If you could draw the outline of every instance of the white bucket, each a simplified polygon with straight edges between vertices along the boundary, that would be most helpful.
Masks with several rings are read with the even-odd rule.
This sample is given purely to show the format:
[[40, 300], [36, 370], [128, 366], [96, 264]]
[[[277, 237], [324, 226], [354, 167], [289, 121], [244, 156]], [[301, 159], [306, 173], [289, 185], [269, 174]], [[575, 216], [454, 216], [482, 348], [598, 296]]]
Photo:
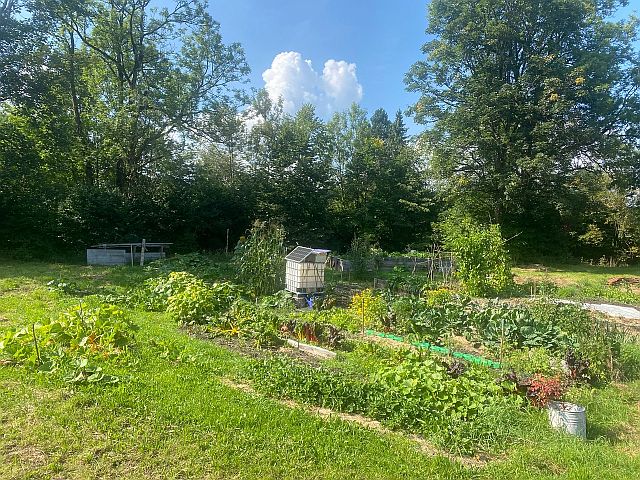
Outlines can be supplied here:
[[581, 406], [566, 402], [551, 401], [548, 406], [548, 415], [552, 427], [570, 434], [586, 439], [586, 415], [585, 408]]

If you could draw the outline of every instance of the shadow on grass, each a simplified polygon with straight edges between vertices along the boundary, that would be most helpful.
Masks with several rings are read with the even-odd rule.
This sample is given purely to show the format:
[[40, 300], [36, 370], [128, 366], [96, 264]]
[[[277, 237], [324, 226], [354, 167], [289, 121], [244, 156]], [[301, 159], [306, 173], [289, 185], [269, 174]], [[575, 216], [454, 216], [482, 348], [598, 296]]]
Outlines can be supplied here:
[[604, 439], [608, 442], [613, 445], [621, 443], [624, 441], [625, 434], [628, 434], [628, 429], [621, 425], [613, 426], [605, 426], [597, 423], [589, 422], [587, 417], [587, 439], [590, 440]]

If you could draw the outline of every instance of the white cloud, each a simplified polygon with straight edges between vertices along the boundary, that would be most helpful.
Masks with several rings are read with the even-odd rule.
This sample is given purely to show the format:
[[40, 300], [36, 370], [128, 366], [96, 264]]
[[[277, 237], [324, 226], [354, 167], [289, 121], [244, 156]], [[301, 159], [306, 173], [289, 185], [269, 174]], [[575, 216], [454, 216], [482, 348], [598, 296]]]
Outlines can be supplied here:
[[362, 99], [363, 89], [357, 78], [355, 64], [331, 59], [326, 61], [321, 76], [314, 70], [311, 61], [304, 59], [299, 52], [282, 52], [275, 56], [269, 69], [265, 70], [262, 75], [266, 90], [273, 101], [277, 101], [282, 97], [284, 112], [295, 113], [304, 103], [310, 103], [316, 106], [316, 111], [320, 116], [327, 117], [333, 113], [344, 109], [354, 102], [358, 102]]

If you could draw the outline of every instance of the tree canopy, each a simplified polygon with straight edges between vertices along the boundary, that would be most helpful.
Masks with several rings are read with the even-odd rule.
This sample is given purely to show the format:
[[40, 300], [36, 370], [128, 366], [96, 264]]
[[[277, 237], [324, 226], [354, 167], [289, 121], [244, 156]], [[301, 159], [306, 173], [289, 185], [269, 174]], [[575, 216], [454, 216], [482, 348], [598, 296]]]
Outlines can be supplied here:
[[408, 88], [421, 94], [412, 111], [417, 121], [429, 125], [422, 141], [428, 146], [432, 171], [446, 183], [444, 190], [450, 203], [461, 207], [479, 221], [500, 223], [509, 234], [524, 233], [518, 240], [522, 248], [530, 249], [567, 246], [572, 236], [578, 238], [588, 225], [570, 226], [574, 182], [578, 171], [600, 172], [613, 182], [609, 187], [623, 191], [638, 184], [640, 105], [640, 57], [634, 44], [638, 37], [638, 19], [613, 21], [610, 16], [622, 2], [603, 0], [462, 0], [458, 1], [434, 0], [430, 3], [428, 33], [435, 37], [423, 46], [424, 59], [414, 64], [406, 78]]
[[345, 251], [354, 239], [395, 252], [427, 247], [437, 240], [431, 224], [463, 217], [473, 224], [498, 223], [518, 258], [547, 256], [597, 259], [608, 255], [632, 261], [640, 256], [640, 66], [637, 18], [611, 20], [622, 2], [603, 0], [433, 0], [429, 5], [428, 41], [423, 48], [424, 57], [406, 75], [407, 88], [421, 96], [409, 112], [427, 128], [423, 135], [409, 137], [402, 111], [375, 110], [370, 114], [357, 104], [324, 120], [310, 104], [286, 114], [283, 101], [246, 88], [249, 67], [239, 43], [225, 43], [205, 0], [179, 0], [162, 9], [149, 0], [2, 0], [0, 10], [0, 252], [28, 256], [35, 250], [77, 252], [90, 243], [147, 239], [175, 242], [181, 250], [229, 248], [258, 219], [283, 225], [289, 241]]

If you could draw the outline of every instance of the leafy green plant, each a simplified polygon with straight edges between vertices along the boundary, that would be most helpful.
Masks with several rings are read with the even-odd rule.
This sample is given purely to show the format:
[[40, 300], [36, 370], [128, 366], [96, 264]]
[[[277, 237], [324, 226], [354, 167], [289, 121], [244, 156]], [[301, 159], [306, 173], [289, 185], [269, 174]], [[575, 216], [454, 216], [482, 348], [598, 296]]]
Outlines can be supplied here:
[[413, 295], [419, 295], [426, 287], [430, 287], [431, 283], [428, 278], [422, 275], [413, 274], [404, 270], [404, 268], [395, 266], [389, 276], [388, 275], [387, 286], [388, 290], [394, 293], [403, 293]]
[[63, 376], [64, 382], [77, 384], [82, 383], [89, 383], [114, 384], [119, 383], [120, 379], [119, 377], [112, 375], [106, 374], [100, 366], [90, 363], [88, 358], [84, 357], [72, 359], [73, 369]]
[[334, 324], [326, 322], [333, 319], [332, 311], [308, 311], [306, 312], [296, 312], [295, 315], [291, 316], [281, 325], [280, 330], [282, 334], [303, 341], [325, 345], [331, 348], [339, 348], [344, 338], [343, 332]]
[[366, 289], [361, 292], [356, 294], [352, 297], [349, 309], [360, 321], [361, 325], [366, 328], [376, 328], [382, 324], [384, 318], [388, 313], [388, 309], [385, 300], [381, 295], [377, 294], [370, 289]]
[[513, 284], [510, 262], [499, 225], [493, 224], [486, 226], [480, 225], [467, 218], [450, 218], [438, 225], [443, 236], [444, 246], [454, 254], [456, 265], [455, 275], [459, 278], [467, 292], [472, 295], [483, 296], [489, 296], [498, 295], [510, 289]]
[[61, 314], [57, 320], [47, 320], [37, 324], [7, 329], [0, 338], [0, 357], [7, 362], [46, 372], [52, 372], [60, 370], [67, 372], [66, 379], [75, 382], [83, 381], [92, 382], [103, 381], [109, 383], [116, 380], [102, 372], [102, 368], [94, 364], [93, 360], [103, 360], [119, 356], [128, 351], [134, 343], [134, 333], [137, 327], [131, 323], [121, 309], [113, 305], [104, 304], [92, 309], [86, 309], [81, 305]]
[[209, 328], [213, 333], [229, 337], [251, 338], [257, 348], [271, 348], [282, 344], [279, 334], [279, 327], [281, 323], [281, 316], [279, 311], [272, 307], [254, 303], [242, 298], [237, 298], [225, 312], [210, 319]]
[[160, 276], [167, 275], [172, 272], [187, 272], [204, 280], [209, 280], [218, 279], [222, 277], [230, 277], [232, 273], [228, 267], [228, 258], [200, 253], [189, 253], [176, 255], [163, 259], [156, 260], [146, 265], [145, 270], [152, 273], [156, 276]]
[[563, 350], [570, 344], [566, 333], [561, 328], [556, 321], [536, 315], [531, 309], [524, 307], [511, 307], [507, 305], [494, 303], [485, 308], [473, 312], [470, 316], [470, 324], [483, 343], [493, 348], [511, 346], [518, 348], [525, 347], [543, 347], [553, 351]]
[[412, 334], [419, 340], [426, 340], [440, 343], [447, 334], [461, 334], [465, 332], [468, 324], [468, 307], [471, 302], [468, 298], [452, 294], [447, 291], [446, 295], [440, 292], [429, 297], [421, 296], [410, 296], [395, 298], [392, 302], [390, 307], [394, 320], [394, 330], [402, 334]]
[[[373, 374], [354, 371], [333, 370], [326, 368], [317, 368], [280, 357], [252, 361], [246, 373], [258, 390], [273, 396], [290, 398], [298, 401], [319, 405], [339, 411], [359, 413], [378, 419], [391, 426], [416, 432], [440, 435], [449, 439], [454, 439], [455, 443], [449, 443], [448, 448], [468, 452], [475, 448], [461, 437], [454, 438], [450, 434], [458, 423], [476, 422], [486, 409], [495, 405], [521, 405], [521, 397], [507, 395], [511, 391], [496, 383], [493, 377], [482, 370], [473, 368], [450, 375], [447, 367], [428, 355], [412, 353], [405, 353], [402, 359], [391, 364], [379, 366]], [[488, 443], [492, 432], [475, 432]], [[380, 365], [376, 363], [364, 363], [368, 365]]]
[[69, 295], [76, 295], [80, 293], [84, 293], [75, 283], [66, 281], [62, 279], [48, 281], [47, 284], [48, 290], [63, 293]]
[[285, 277], [285, 250], [284, 246], [285, 232], [281, 226], [260, 221], [256, 221], [251, 229], [250, 234], [244, 243], [240, 244], [236, 249], [233, 261], [240, 283], [247, 286], [256, 296], [269, 295], [281, 290], [284, 285]]
[[519, 349], [511, 349], [504, 353], [503, 361], [503, 365], [509, 367], [518, 372], [526, 375], [541, 374], [547, 376], [551, 376], [561, 374], [560, 361], [551, 355], [547, 349], [541, 347], [525, 348]]
[[151, 338], [148, 345], [152, 348], [159, 358], [163, 358], [176, 363], [191, 363], [195, 362], [196, 358], [195, 356], [189, 353], [187, 347], [180, 347], [173, 343]]
[[168, 297], [167, 302], [167, 310], [176, 320], [180, 324], [200, 324], [210, 322], [211, 316], [215, 313], [211, 299], [211, 288], [200, 279], [193, 277], [180, 284], [180, 290]]
[[628, 381], [640, 379], [640, 344], [623, 342], [620, 347], [620, 355], [618, 359], [621, 377], [625, 380]]
[[184, 287], [190, 280], [190, 274], [183, 272], [171, 272], [170, 274], [151, 278], [144, 281], [143, 285], [133, 290], [130, 294], [133, 305], [139, 305], [150, 311], [163, 311], [167, 309], [169, 297], [182, 291]]
[[352, 271], [357, 275], [364, 275], [372, 266], [373, 262], [373, 258], [371, 246], [369, 239], [365, 236], [356, 236], [352, 240], [351, 244], [346, 256], [351, 262]]
[[332, 309], [322, 310], [317, 312], [316, 317], [321, 323], [330, 324], [342, 330], [353, 332], [357, 332], [361, 330], [362, 324], [361, 318], [358, 317], [356, 312], [351, 309], [335, 308], [330, 308]]
[[295, 304], [291, 293], [285, 290], [281, 290], [271, 295], [265, 296], [260, 299], [260, 305], [267, 307], [276, 308], [281, 311], [293, 311], [295, 308]]
[[211, 323], [215, 317], [223, 313], [232, 305], [234, 301], [242, 296], [243, 288], [228, 282], [222, 282], [209, 284], [191, 274], [184, 272], [172, 272], [168, 277], [168, 281], [162, 285], [160, 294], [161, 298], [167, 295], [167, 311], [181, 324], [196, 324]]
[[529, 387], [527, 391], [527, 395], [532, 405], [542, 408], [547, 406], [552, 401], [561, 399], [562, 396], [567, 389], [559, 377], [547, 377], [537, 374], [531, 378]]
[[275, 309], [256, 305], [252, 312], [248, 327], [250, 337], [254, 340], [254, 343], [257, 348], [271, 348], [281, 345], [282, 341], [279, 336], [279, 329], [281, 322], [281, 317]]
[[437, 306], [444, 305], [450, 303], [454, 300], [453, 292], [446, 288], [439, 288], [434, 290], [430, 289], [423, 290], [422, 294], [426, 301], [429, 306]]
[[421, 340], [428, 340], [441, 343], [446, 335], [452, 333], [463, 333], [468, 322], [466, 308], [468, 301], [463, 299], [459, 301], [452, 301], [440, 304], [430, 304], [426, 301], [417, 304], [421, 307], [417, 310], [412, 318], [407, 322], [407, 332], [413, 334]]
[[616, 377], [618, 368], [617, 360], [620, 356], [622, 336], [614, 324], [600, 320], [592, 313], [585, 310], [576, 305], [564, 304], [558, 304], [550, 302], [536, 302], [530, 308], [534, 316], [541, 322], [554, 324], [564, 332], [566, 340], [566, 347], [560, 350], [563, 355], [570, 348], [574, 355], [582, 361], [588, 362], [588, 367], [581, 372], [582, 379], [594, 383], [605, 382]]

